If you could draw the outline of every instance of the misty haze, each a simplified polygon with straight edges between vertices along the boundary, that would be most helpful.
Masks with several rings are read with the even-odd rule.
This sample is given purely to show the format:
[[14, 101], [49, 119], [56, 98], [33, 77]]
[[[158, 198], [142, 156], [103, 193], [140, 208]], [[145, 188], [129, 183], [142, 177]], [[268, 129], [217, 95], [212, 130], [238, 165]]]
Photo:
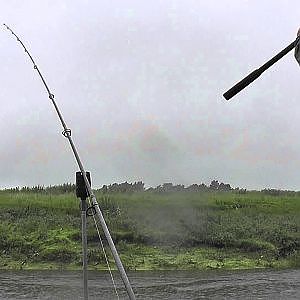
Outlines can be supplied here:
[[[9, 299], [300, 299], [300, 139], [299, 69], [300, 55], [299, 3], [295, 1], [202, 0], [124, 1], [13, 0], [0, 3], [0, 13], [3, 25], [0, 34], [1, 81], [0, 96], [0, 132], [0, 299]], [[230, 92], [223, 94], [248, 74], [261, 66], [284, 48], [284, 55], [256, 80], [229, 100]]]

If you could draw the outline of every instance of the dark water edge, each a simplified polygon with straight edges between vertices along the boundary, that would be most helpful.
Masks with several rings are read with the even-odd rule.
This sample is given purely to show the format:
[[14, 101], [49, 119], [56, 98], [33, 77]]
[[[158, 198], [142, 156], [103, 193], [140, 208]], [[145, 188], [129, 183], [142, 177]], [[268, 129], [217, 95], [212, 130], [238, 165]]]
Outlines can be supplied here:
[[[136, 293], [137, 299], [300, 299], [300, 269], [295, 270], [266, 270], [244, 271], [205, 271], [156, 271], [132, 272], [128, 274]], [[81, 272], [75, 271], [0, 271], [0, 299], [73, 299], [82, 299], [82, 291]], [[91, 271], [89, 274], [89, 299], [117, 299], [113, 289], [108, 272], [101, 272]], [[115, 274], [120, 299], [128, 299], [125, 292], [121, 281], [117, 273]]]

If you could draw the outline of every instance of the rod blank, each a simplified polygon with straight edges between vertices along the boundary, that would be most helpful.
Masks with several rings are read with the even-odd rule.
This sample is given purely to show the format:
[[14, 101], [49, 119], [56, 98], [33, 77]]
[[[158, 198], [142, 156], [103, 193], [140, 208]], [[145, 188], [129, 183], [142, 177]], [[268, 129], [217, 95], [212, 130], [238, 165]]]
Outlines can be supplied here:
[[255, 80], [265, 71], [269, 68], [279, 60], [293, 49], [297, 44], [300, 39], [300, 36], [298, 36], [295, 41], [294, 41], [289, 45], [272, 58], [259, 68], [255, 70], [248, 75], [223, 94], [224, 98], [227, 100], [231, 99], [234, 96], [241, 91]]
[[[80, 158], [71, 136], [71, 130], [67, 128], [63, 118], [57, 105], [54, 99], [54, 95], [50, 91], [49, 87], [47, 86], [46, 82], [39, 69], [28, 50], [23, 43], [15, 33], [5, 24], [3, 24], [16, 38], [19, 43], [20, 43], [32, 62], [34, 66], [34, 68], [38, 73], [47, 91], [49, 98], [54, 106], [62, 125], [64, 129], [63, 134], [68, 140], [70, 144], [74, 156], [84, 180], [88, 194], [91, 199], [94, 206], [99, 219], [106, 238], [110, 247], [113, 256], [117, 267], [119, 271], [124, 284], [128, 295], [131, 300], [136, 300], [135, 295], [124, 268], [111, 236], [108, 228], [102, 213], [99, 207], [96, 197], [93, 192], [88, 178]], [[85, 220], [83, 220], [84, 225]]]

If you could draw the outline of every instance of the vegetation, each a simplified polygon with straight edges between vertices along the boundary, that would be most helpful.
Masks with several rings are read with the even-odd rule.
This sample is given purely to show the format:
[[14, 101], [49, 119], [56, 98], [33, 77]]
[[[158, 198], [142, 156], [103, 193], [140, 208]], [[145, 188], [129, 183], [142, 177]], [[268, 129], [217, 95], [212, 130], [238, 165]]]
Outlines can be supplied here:
[[[128, 269], [182, 269], [280, 267], [300, 267], [300, 193], [287, 191], [265, 190], [260, 192], [241, 189], [233, 190], [230, 186], [213, 181], [209, 187], [202, 184], [188, 187], [165, 184], [154, 189], [145, 190], [143, 183], [113, 185], [104, 187], [96, 192], [99, 203], [125, 265]], [[64, 185], [59, 187], [19, 188], [0, 191], [0, 268], [81, 268], [81, 242], [79, 201], [75, 198], [73, 185]], [[89, 217], [88, 233], [89, 253], [89, 264], [91, 268], [106, 269], [103, 252], [99, 246], [99, 241], [93, 218]]]

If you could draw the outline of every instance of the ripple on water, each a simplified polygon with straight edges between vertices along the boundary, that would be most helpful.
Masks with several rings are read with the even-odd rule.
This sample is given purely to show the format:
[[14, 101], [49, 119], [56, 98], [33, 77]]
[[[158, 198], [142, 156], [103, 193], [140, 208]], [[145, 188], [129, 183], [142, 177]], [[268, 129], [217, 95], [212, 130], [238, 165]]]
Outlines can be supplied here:
[[[279, 271], [265, 270], [258, 271], [230, 271], [226, 272], [220, 271], [197, 272], [179, 271], [157, 272], [135, 272], [128, 274], [132, 283], [138, 299], [225, 299], [300, 299], [300, 270], [283, 270]], [[0, 274], [0, 299], [49, 299], [53, 300], [58, 299], [82, 299], [82, 293], [81, 272], [65, 271], [2, 271]], [[117, 299], [112, 288], [109, 276], [106, 272], [89, 272], [89, 299]], [[127, 299], [126, 293], [123, 288], [120, 278], [115, 274], [117, 284], [119, 292], [120, 299]]]

